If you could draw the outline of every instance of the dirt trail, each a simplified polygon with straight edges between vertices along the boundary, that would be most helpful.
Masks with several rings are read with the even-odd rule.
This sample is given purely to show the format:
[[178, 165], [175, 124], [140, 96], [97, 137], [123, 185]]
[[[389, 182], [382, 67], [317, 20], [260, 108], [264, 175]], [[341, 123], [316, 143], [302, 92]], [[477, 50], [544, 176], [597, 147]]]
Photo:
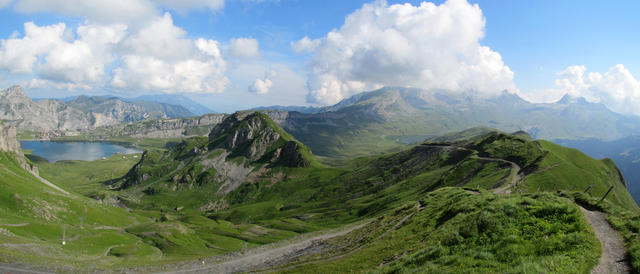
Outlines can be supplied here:
[[491, 158], [481, 157], [477, 157], [480, 159], [484, 160], [497, 161], [511, 164], [512, 166], [512, 170], [510, 176], [512, 181], [500, 187], [493, 190], [494, 195], [495, 194], [510, 194], [511, 192], [511, 187], [515, 186], [518, 182], [522, 180], [522, 177], [520, 173], [521, 169], [519, 165], [514, 162], [509, 161], [507, 160]]
[[602, 252], [599, 264], [590, 272], [593, 274], [618, 273], [630, 273], [631, 269], [627, 260], [626, 259], [626, 250], [619, 234], [609, 223], [606, 219], [606, 214], [598, 211], [590, 211], [580, 206], [581, 210], [589, 223], [592, 227], [598, 239], [600, 240], [602, 248]]
[[53, 184], [47, 180], [43, 178], [36, 174], [33, 174], [38, 180], [47, 185], [67, 195], [69, 195], [69, 192], [66, 191]]
[[518, 182], [522, 180], [522, 177], [520, 173], [521, 169], [519, 165], [514, 162], [498, 158], [494, 158], [484, 157], [477, 156], [477, 151], [463, 147], [457, 146], [453, 146], [443, 145], [445, 146], [437, 145], [431, 145], [421, 144], [420, 147], [427, 147], [434, 148], [432, 147], [443, 148], [451, 148], [463, 150], [470, 151], [474, 152], [474, 156], [478, 159], [488, 161], [500, 162], [509, 164], [512, 166], [512, 170], [510, 176], [512, 180], [508, 183], [500, 187], [493, 190], [493, 194], [511, 194], [511, 187], [515, 186]]
[[29, 223], [12, 224], [4, 224], [0, 223], [0, 226], [13, 227], [23, 227], [29, 225]]
[[280, 246], [281, 243], [277, 243], [271, 244], [216, 257], [206, 259], [186, 265], [180, 266], [175, 270], [170, 270], [164, 273], [235, 273], [267, 268], [272, 267], [270, 263], [276, 261], [280, 262], [294, 259], [300, 254], [307, 250], [316, 248], [320, 242], [336, 237], [344, 235], [352, 231], [365, 226], [367, 222], [360, 224], [326, 234], [306, 238], [302, 237], [294, 240], [285, 240], [286, 244]]

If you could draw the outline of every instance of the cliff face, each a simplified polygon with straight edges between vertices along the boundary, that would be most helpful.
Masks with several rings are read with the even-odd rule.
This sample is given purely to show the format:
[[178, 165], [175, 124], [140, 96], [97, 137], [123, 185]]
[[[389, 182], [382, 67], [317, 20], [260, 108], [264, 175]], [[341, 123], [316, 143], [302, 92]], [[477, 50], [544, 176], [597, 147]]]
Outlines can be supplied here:
[[116, 137], [153, 138], [178, 138], [188, 136], [200, 136], [210, 132], [213, 127], [221, 122], [228, 115], [220, 114], [207, 114], [202, 116], [196, 117], [169, 119], [157, 119], [105, 126], [97, 128], [88, 132], [89, 135], [103, 138]]
[[191, 112], [181, 106], [142, 101], [128, 102], [112, 97], [93, 97], [81, 96], [74, 100], [69, 102], [48, 99], [35, 102], [28, 97], [21, 87], [16, 86], [0, 91], [0, 118], [15, 125], [20, 130], [43, 131], [64, 130], [85, 130], [103, 126], [138, 121], [146, 119], [171, 118], [193, 116]]
[[293, 138], [285, 132], [266, 114], [258, 112], [238, 112], [223, 120], [223, 122], [215, 126], [209, 135], [209, 141], [218, 147], [232, 152], [232, 154], [241, 155], [252, 161], [267, 160], [273, 164], [276, 164], [293, 167], [306, 167], [310, 166], [310, 162], [302, 155], [301, 146]]
[[[228, 116], [211, 130], [208, 138], [198, 137], [186, 139], [166, 152], [156, 152], [152, 151], [145, 153], [138, 164], [123, 179], [111, 187], [123, 189], [135, 185], [144, 184], [152, 178], [160, 178], [171, 174], [169, 185], [170, 189], [190, 188], [206, 184], [216, 184], [218, 188], [218, 194], [227, 194], [246, 182], [255, 182], [268, 179], [275, 183], [284, 179], [284, 173], [272, 172], [277, 167], [302, 168], [309, 167], [315, 162], [309, 149], [280, 127], [264, 113], [256, 112], [238, 112]], [[149, 193], [154, 192], [150, 188]]]
[[18, 154], [22, 154], [19, 142], [17, 141], [16, 134], [16, 130], [15, 126], [11, 125], [4, 125], [0, 123], [0, 151], [11, 152]]
[[22, 168], [31, 173], [35, 176], [39, 178], [39, 173], [38, 168], [27, 163], [22, 152], [20, 144], [17, 139], [15, 126], [11, 125], [6, 125], [0, 121], [0, 152], [9, 152], [15, 154], [15, 158], [21, 166]]

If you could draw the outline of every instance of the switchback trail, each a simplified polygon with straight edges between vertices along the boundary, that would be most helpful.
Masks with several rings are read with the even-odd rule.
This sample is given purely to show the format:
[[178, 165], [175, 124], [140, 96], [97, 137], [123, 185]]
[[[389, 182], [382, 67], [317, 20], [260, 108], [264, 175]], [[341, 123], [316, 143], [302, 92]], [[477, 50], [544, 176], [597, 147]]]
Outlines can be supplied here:
[[500, 162], [509, 164], [513, 167], [510, 175], [511, 181], [498, 188], [494, 189], [493, 192], [495, 194], [507, 194], [511, 193], [511, 188], [519, 182], [522, 178], [521, 173], [520, 175], [521, 167], [517, 163], [507, 160], [498, 158], [482, 157], [477, 155], [478, 151], [459, 146], [443, 145], [432, 145], [422, 144], [417, 146], [421, 147], [434, 148], [434, 147], [441, 148], [452, 148], [462, 150], [470, 151], [474, 153], [474, 157], [481, 160], [488, 161]]
[[590, 211], [580, 206], [580, 208], [588, 222], [592, 227], [598, 239], [600, 240], [602, 248], [602, 252], [599, 263], [591, 272], [593, 274], [618, 273], [630, 273], [631, 271], [630, 265], [626, 259], [626, 250], [619, 234], [609, 223], [606, 219], [606, 214], [598, 211]]

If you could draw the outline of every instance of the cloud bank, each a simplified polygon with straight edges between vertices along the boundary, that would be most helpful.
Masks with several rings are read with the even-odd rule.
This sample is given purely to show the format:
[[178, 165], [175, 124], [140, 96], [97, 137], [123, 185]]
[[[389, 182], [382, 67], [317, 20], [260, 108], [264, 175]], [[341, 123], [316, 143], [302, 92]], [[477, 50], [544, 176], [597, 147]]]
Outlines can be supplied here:
[[558, 77], [555, 81], [553, 89], [536, 92], [532, 99], [539, 101], [546, 101], [557, 100], [566, 94], [576, 97], [583, 97], [590, 101], [602, 103], [612, 110], [619, 113], [628, 114], [640, 115], [640, 83], [621, 63], [610, 68], [606, 73], [592, 72], [587, 74], [587, 68], [584, 66], [570, 66], [565, 70], [558, 73]]
[[96, 86], [104, 86], [118, 89], [129, 90], [159, 91], [169, 93], [179, 92], [212, 93], [223, 92], [230, 82], [225, 75], [226, 63], [221, 53], [218, 41], [203, 39], [190, 39], [186, 37], [186, 31], [174, 25], [170, 14], [166, 13], [133, 33], [129, 32], [127, 26], [122, 24], [96, 25], [87, 23], [78, 27], [75, 31], [62, 23], [46, 26], [39, 26], [30, 22], [24, 23], [24, 36], [0, 40], [0, 69], [5, 69], [14, 74], [34, 74], [37, 78], [30, 82], [30, 87], [50, 87], [72, 89], [79, 88], [90, 89]]
[[[308, 82], [307, 101], [320, 104], [333, 104], [344, 98], [367, 89], [372, 89], [384, 86], [408, 86], [429, 89], [444, 89], [452, 91], [471, 91], [481, 94], [493, 94], [506, 90], [516, 90], [513, 81], [513, 72], [503, 62], [500, 54], [478, 43], [484, 37], [485, 21], [480, 8], [463, 0], [450, 0], [440, 5], [424, 2], [417, 7], [410, 4], [390, 5], [383, 1], [363, 5], [360, 9], [347, 16], [343, 25], [338, 29], [332, 31], [322, 38], [313, 55]], [[293, 45], [295, 51], [303, 51], [313, 48], [313, 40], [304, 38]]]

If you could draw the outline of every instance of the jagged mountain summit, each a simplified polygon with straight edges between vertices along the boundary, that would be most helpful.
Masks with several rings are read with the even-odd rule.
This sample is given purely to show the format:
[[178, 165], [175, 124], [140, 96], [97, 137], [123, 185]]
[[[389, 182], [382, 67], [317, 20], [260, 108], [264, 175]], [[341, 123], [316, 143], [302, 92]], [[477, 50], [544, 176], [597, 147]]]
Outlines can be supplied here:
[[212, 129], [208, 137], [198, 137], [185, 140], [165, 153], [145, 152], [140, 161], [121, 182], [117, 183], [114, 187], [120, 189], [164, 179], [171, 183], [169, 188], [192, 188], [199, 185], [212, 184], [217, 184], [217, 193], [225, 194], [234, 190], [247, 180], [252, 181], [264, 176], [270, 176], [277, 181], [279, 175], [271, 172], [278, 167], [286, 167], [299, 168], [310, 167], [315, 161], [309, 149], [283, 130], [264, 114], [257, 112], [238, 112], [226, 118]]
[[487, 126], [509, 132], [521, 130], [530, 134], [533, 138], [550, 139], [577, 139], [594, 138], [607, 140], [640, 134], [640, 117], [622, 115], [609, 110], [603, 104], [567, 97], [555, 103], [532, 103], [524, 100], [515, 94], [504, 92], [496, 96], [481, 97], [471, 94], [404, 88], [387, 87], [379, 90], [358, 94], [337, 104], [312, 113], [286, 112], [274, 110], [270, 115], [286, 130], [313, 149], [315, 153], [325, 156], [344, 156], [353, 155], [366, 151], [385, 151], [396, 146], [398, 141], [407, 143], [420, 141], [428, 137], [478, 126]]
[[192, 116], [191, 112], [181, 106], [152, 102], [141, 101], [135, 102], [126, 102], [114, 97], [86, 96], [80, 96], [70, 101], [66, 102], [60, 100], [48, 99], [34, 101], [28, 97], [21, 87], [13, 86], [0, 92], [0, 119], [15, 124], [18, 130], [38, 131], [69, 130], [85, 130], [101, 126], [157, 118], [170, 118]]

